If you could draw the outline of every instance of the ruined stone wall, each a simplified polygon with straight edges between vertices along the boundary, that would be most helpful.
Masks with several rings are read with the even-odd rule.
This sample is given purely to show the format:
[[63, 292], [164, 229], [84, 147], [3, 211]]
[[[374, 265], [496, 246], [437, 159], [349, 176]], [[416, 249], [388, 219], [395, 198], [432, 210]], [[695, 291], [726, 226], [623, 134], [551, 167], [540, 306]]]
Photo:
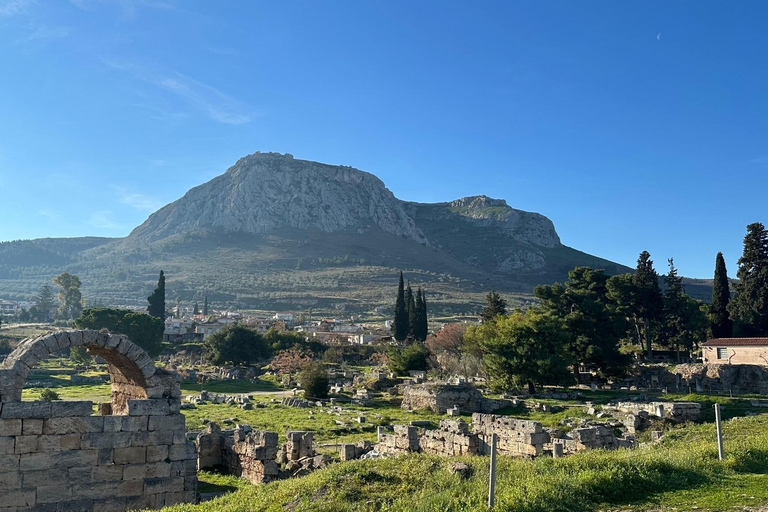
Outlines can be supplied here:
[[[586, 427], [576, 428], [565, 434], [550, 432], [551, 444], [561, 444], [563, 447], [563, 454], [570, 454], [593, 449], [606, 449], [611, 450], [623, 447], [629, 448], [634, 446], [634, 438], [630, 437], [626, 438], [618, 438], [613, 430], [603, 425], [593, 425]], [[545, 446], [545, 449], [552, 450], [552, 445]]]
[[443, 415], [448, 410], [456, 407], [463, 412], [477, 412], [490, 413], [501, 408], [513, 405], [512, 401], [501, 399], [485, 399], [477, 388], [470, 385], [422, 384], [406, 387], [403, 391], [403, 400], [401, 408], [411, 410], [428, 409]]
[[[637, 415], [644, 411], [647, 415], [660, 417], [659, 413], [663, 412], [664, 417], [676, 422], [697, 421], [701, 414], [701, 404], [694, 402], [650, 402], [646, 403], [630, 402], [618, 402], [612, 408], [621, 412]], [[610, 410], [611, 406], [604, 409]]]
[[464, 455], [477, 455], [479, 447], [479, 441], [477, 435], [470, 433], [469, 426], [462, 420], [442, 420], [440, 423], [440, 428], [436, 430], [427, 430], [419, 437], [419, 445], [421, 453], [443, 455], [447, 456]]
[[532, 458], [542, 454], [544, 444], [550, 442], [550, 437], [539, 422], [512, 418], [507, 416], [474, 413], [472, 417], [473, 432], [479, 436], [479, 453], [486, 455], [490, 454], [492, 435], [497, 434], [497, 453], [519, 457]]
[[43, 509], [47, 505], [58, 511], [125, 510], [129, 508], [157, 508], [178, 503], [195, 501], [197, 484], [194, 446], [186, 441], [184, 416], [179, 413], [179, 401], [170, 399], [127, 400], [128, 415], [91, 416], [92, 402], [7, 402], [0, 405], [0, 512]]
[[679, 376], [683, 386], [689, 386], [696, 391], [713, 391], [743, 393], [768, 394], [768, 368], [760, 365], [740, 364], [705, 364], [684, 364], [675, 367], [674, 372]]
[[[180, 413], [180, 389], [177, 375], [157, 369], [149, 356], [124, 336], [86, 330], [60, 332], [22, 341], [0, 367], [0, 512], [41, 511], [122, 511], [128, 509], [160, 508], [172, 504], [195, 501], [197, 496], [196, 453], [194, 445], [186, 440], [185, 419]], [[21, 393], [27, 376], [33, 367], [51, 354], [77, 346], [84, 346], [91, 354], [101, 356], [107, 361], [112, 385], [112, 403], [99, 406], [104, 415], [92, 416], [93, 402], [21, 402]]]

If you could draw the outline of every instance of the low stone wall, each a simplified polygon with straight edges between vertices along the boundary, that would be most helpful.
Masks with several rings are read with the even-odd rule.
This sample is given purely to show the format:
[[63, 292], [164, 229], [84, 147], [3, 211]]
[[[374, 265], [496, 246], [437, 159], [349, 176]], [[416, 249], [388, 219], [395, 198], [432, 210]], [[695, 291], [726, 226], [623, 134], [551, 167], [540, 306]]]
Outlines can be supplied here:
[[222, 431], [215, 422], [209, 422], [206, 431], [199, 433], [195, 441], [198, 449], [198, 456], [197, 465], [198, 469], [210, 469], [223, 466], [229, 473], [246, 479], [253, 483], [265, 483], [276, 479], [279, 473], [279, 469], [276, 461], [278, 452], [278, 433], [262, 431], [254, 431], [247, 425], [239, 426], [233, 430]]
[[428, 454], [435, 454], [448, 456], [465, 455], [477, 455], [479, 447], [479, 441], [477, 435], [470, 433], [469, 426], [462, 420], [441, 420], [439, 430], [426, 430], [419, 439], [420, 452]]
[[490, 413], [501, 408], [514, 405], [511, 400], [501, 399], [486, 399], [479, 390], [473, 386], [464, 384], [460, 385], [438, 384], [431, 383], [405, 387], [403, 391], [403, 400], [401, 408], [411, 410], [428, 409], [443, 415], [448, 410], [456, 407], [463, 412], [477, 412]]
[[572, 430], [566, 434], [557, 434], [553, 431], [550, 431], [551, 441], [551, 446], [545, 446], [545, 449], [554, 451], [552, 444], [561, 444], [563, 447], [563, 454], [570, 454], [593, 449], [606, 449], [611, 450], [624, 447], [629, 448], [634, 447], [634, 437], [620, 438], [616, 436], [613, 430], [603, 425], [590, 425], [592, 426], [577, 428]]
[[194, 446], [185, 439], [185, 417], [179, 413], [179, 401], [174, 399], [150, 399], [146, 400], [126, 400], [127, 415], [91, 416], [92, 402], [7, 402], [0, 405], [0, 511], [35, 510], [120, 511], [128, 509], [158, 508], [173, 504], [195, 501], [197, 484]]
[[663, 417], [677, 422], [696, 421], [700, 418], [701, 412], [701, 404], [694, 402], [650, 402], [646, 403], [630, 402], [619, 402], [611, 407], [605, 407], [606, 410], [614, 409], [621, 412], [629, 414], [637, 415], [643, 412], [650, 416]]
[[491, 453], [491, 441], [493, 433], [498, 436], [497, 449], [498, 453], [512, 456], [530, 458], [541, 455], [543, 451], [544, 444], [550, 442], [550, 437], [539, 422], [512, 418], [507, 416], [474, 413], [472, 417], [473, 432], [479, 436], [479, 453], [486, 455]]

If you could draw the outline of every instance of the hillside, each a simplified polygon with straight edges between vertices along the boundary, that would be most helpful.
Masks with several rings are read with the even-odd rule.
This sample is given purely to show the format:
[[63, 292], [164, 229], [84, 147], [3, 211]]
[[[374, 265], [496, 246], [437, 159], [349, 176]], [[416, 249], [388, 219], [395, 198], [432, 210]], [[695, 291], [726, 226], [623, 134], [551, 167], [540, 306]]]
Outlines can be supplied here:
[[[391, 303], [400, 269], [413, 284], [426, 289], [433, 312], [449, 314], [474, 311], [491, 288], [507, 294], [513, 303], [526, 301], [535, 285], [564, 280], [568, 271], [579, 264], [602, 268], [614, 275], [631, 269], [563, 245], [551, 221], [541, 214], [512, 209], [504, 200], [475, 195], [444, 203], [429, 204], [399, 201], [374, 175], [345, 166], [336, 166], [295, 159], [289, 155], [255, 153], [241, 159], [222, 175], [187, 192], [182, 198], [161, 208], [123, 239], [92, 238], [46, 239], [0, 243], [0, 296], [21, 299], [32, 297], [41, 286], [63, 270], [81, 276], [84, 296], [92, 304], [144, 304], [162, 268], [168, 277], [168, 297], [201, 302], [206, 293], [213, 305], [257, 309], [308, 309], [365, 313]], [[707, 296], [706, 283], [700, 295]]]

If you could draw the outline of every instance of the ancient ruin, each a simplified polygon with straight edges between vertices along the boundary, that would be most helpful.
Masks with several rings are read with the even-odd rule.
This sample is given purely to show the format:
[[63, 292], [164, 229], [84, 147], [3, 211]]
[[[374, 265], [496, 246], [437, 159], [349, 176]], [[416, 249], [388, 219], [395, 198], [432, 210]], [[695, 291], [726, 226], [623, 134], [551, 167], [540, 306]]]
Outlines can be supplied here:
[[471, 385], [465, 384], [454, 385], [448, 384], [429, 383], [406, 387], [403, 392], [403, 401], [401, 405], [402, 409], [415, 410], [429, 409], [440, 414], [455, 408], [463, 412], [476, 412], [491, 413], [501, 408], [515, 405], [511, 400], [485, 398], [477, 388]]
[[[180, 413], [180, 388], [176, 375], [156, 368], [151, 358], [125, 336], [90, 330], [72, 330], [53, 333], [21, 342], [0, 367], [0, 511], [45, 510], [68, 511], [122, 511], [128, 509], [157, 508], [173, 504], [195, 501], [197, 493], [196, 454], [194, 445], [186, 440], [185, 419]], [[111, 403], [100, 406], [101, 415], [93, 415], [91, 401], [43, 401], [21, 402], [21, 395], [27, 375], [40, 361], [57, 352], [83, 346], [90, 354], [102, 357], [107, 363], [112, 385]]]

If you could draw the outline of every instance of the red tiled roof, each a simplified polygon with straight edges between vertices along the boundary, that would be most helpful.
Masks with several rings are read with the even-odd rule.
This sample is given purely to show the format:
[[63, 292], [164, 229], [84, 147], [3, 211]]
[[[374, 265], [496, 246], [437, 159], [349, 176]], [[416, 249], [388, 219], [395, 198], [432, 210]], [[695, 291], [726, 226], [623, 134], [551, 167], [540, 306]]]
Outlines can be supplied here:
[[755, 337], [753, 338], [723, 338], [711, 339], [701, 345], [707, 347], [722, 346], [768, 346], [768, 338], [764, 337], [761, 338]]

